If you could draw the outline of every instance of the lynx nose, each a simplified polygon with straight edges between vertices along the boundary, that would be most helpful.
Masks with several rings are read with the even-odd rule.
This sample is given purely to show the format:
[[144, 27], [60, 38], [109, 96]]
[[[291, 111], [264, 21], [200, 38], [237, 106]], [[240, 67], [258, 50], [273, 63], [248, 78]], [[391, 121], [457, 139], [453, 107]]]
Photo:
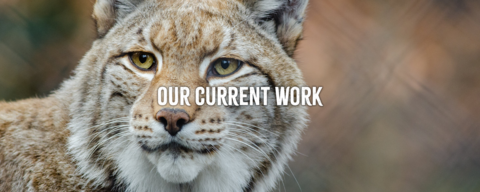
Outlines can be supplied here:
[[157, 112], [156, 116], [156, 120], [164, 124], [165, 128], [165, 129], [170, 135], [175, 136], [182, 129], [183, 125], [187, 124], [190, 120], [188, 115], [185, 110], [181, 109], [164, 108]]

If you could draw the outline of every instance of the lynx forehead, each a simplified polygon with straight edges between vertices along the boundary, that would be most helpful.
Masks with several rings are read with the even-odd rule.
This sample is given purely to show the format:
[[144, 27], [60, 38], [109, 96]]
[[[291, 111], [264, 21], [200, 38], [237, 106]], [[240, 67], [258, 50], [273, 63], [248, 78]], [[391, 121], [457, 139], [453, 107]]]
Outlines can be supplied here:
[[[291, 57], [300, 38], [307, 0], [210, 0], [206, 1], [150, 0], [96, 0], [93, 15], [97, 26], [98, 38], [77, 67], [75, 75], [63, 84], [60, 90], [48, 98], [12, 103], [1, 103], [6, 106], [37, 104], [36, 110], [52, 109], [47, 113], [42, 113], [32, 119], [12, 118], [19, 113], [1, 109], [0, 130], [2, 152], [0, 160], [0, 180], [9, 181], [0, 185], [3, 189], [36, 190], [67, 190], [73, 187], [79, 190], [156, 191], [272, 191], [276, 186], [307, 122], [306, 108], [301, 106], [274, 106], [275, 95], [273, 91], [261, 96], [260, 100], [269, 99], [271, 104], [242, 106], [196, 105], [193, 95], [188, 97], [190, 106], [159, 105], [157, 101], [157, 91], [159, 87], [186, 87], [191, 93], [198, 87], [296, 87], [305, 86], [301, 73]], [[27, 133], [28, 126], [52, 127], [42, 131], [62, 140], [51, 140]], [[23, 139], [34, 137], [30, 144], [40, 146], [38, 150], [30, 151], [22, 150], [11, 144]], [[37, 159], [31, 161], [19, 160], [20, 156], [6, 154], [17, 150], [22, 154], [31, 154]], [[44, 157], [49, 150], [60, 151], [47, 161]], [[41, 171], [52, 167], [58, 173], [53, 173]], [[28, 167], [36, 167], [32, 173]], [[28, 125], [22, 125], [26, 120]]]

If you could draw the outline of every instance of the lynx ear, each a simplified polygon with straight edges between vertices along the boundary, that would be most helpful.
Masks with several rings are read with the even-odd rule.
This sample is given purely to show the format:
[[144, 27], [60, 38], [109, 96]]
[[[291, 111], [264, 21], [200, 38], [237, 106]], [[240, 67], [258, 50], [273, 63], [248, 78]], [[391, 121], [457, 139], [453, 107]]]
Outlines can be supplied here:
[[98, 38], [101, 38], [106, 35], [107, 32], [114, 26], [116, 22], [135, 10], [136, 6], [144, 0], [96, 0], [94, 7], [93, 15], [93, 19], [95, 20], [97, 31]]
[[251, 10], [256, 22], [263, 28], [271, 33], [276, 35], [288, 55], [292, 56], [296, 48], [297, 43], [302, 37], [303, 27], [303, 23], [305, 15], [305, 11], [309, 0], [244, 0], [244, 4]]

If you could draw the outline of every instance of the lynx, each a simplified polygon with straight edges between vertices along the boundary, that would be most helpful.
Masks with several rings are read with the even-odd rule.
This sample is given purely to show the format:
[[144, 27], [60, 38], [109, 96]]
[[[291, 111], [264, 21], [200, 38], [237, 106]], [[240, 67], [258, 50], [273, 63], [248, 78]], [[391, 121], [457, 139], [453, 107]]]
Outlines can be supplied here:
[[156, 98], [159, 87], [188, 87], [192, 92], [197, 87], [273, 87], [306, 87], [301, 72], [292, 58], [298, 41], [302, 38], [303, 24], [307, 0], [96, 0], [93, 15], [98, 35], [91, 48], [82, 59], [71, 78], [65, 81], [59, 89], [46, 98], [36, 98], [7, 103], [0, 102], [0, 191], [129, 191], [200, 192], [273, 191], [279, 184], [308, 120], [305, 106], [276, 106], [274, 92], [269, 92], [267, 105], [240, 106], [196, 105], [192, 96], [188, 98], [191, 106], [159, 106]]

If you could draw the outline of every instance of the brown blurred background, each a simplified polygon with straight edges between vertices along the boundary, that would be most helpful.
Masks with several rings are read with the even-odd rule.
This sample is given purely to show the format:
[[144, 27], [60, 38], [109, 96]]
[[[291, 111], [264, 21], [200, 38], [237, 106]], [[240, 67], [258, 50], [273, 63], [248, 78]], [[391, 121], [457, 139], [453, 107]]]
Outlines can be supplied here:
[[[310, 86], [323, 86], [322, 99], [325, 107], [310, 107], [311, 120], [310, 127], [306, 130], [296, 155], [278, 190], [313, 192], [480, 192], [480, 1], [476, 0], [310, 0], [304, 38], [295, 56]], [[93, 1], [77, 0], [0, 0], [0, 99], [10, 101], [35, 96], [42, 97], [58, 87], [60, 82], [69, 76], [79, 60], [88, 49], [94, 39], [95, 29], [90, 17]]]

